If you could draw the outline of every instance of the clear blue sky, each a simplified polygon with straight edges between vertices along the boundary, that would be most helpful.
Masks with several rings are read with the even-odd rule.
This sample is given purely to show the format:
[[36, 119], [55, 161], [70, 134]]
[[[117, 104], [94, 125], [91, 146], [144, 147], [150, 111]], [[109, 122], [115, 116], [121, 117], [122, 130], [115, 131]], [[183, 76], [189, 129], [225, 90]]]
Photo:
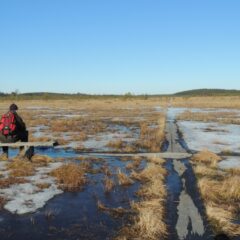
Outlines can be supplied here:
[[41, 91], [64, 92], [106, 93], [123, 93], [127, 92], [140, 93], [170, 93], [182, 90], [197, 88], [230, 88], [240, 89], [240, 0], [234, 0], [0, 0], [0, 91], [9, 92], [17, 89], [21, 92]]

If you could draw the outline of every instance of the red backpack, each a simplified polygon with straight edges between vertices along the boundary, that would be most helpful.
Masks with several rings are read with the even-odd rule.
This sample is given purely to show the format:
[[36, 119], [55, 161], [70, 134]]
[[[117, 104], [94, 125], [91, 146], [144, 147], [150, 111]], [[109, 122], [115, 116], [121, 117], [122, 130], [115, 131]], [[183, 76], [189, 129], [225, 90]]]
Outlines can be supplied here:
[[10, 112], [9, 112], [5, 114], [4, 114], [1, 119], [0, 124], [0, 131], [1, 131], [3, 135], [7, 136], [13, 134], [13, 133], [16, 129], [16, 124], [15, 117], [14, 113]]

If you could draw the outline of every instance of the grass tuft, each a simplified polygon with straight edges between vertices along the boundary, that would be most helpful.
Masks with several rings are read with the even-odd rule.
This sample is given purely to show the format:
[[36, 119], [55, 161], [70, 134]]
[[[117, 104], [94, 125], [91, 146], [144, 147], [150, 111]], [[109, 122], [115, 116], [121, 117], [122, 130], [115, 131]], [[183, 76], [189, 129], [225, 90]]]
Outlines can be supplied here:
[[163, 239], [167, 236], [167, 226], [165, 222], [165, 203], [167, 195], [166, 189], [164, 185], [166, 171], [163, 166], [163, 160], [149, 159], [150, 162], [144, 170], [139, 173], [134, 172], [131, 176], [138, 180], [142, 182], [142, 186], [137, 193], [140, 197], [141, 201], [136, 203], [132, 203], [131, 206], [132, 211], [136, 213], [133, 218], [133, 225], [122, 228], [119, 234], [114, 240], [129, 239], [154, 240]]
[[239, 201], [240, 203], [240, 190], [239, 186], [240, 178], [240, 171], [236, 169], [234, 170], [221, 170], [216, 167], [217, 163], [220, 159], [216, 154], [207, 151], [199, 153], [193, 156], [194, 170], [196, 175], [198, 179], [198, 187], [205, 205], [208, 218], [213, 229], [216, 234], [224, 232], [230, 236], [238, 236], [240, 233], [240, 225], [233, 222], [238, 219], [238, 214], [240, 210]]
[[134, 183], [132, 179], [127, 176], [127, 175], [122, 172], [120, 168], [117, 170], [117, 176], [119, 185], [125, 186], [130, 185]]
[[21, 160], [16, 158], [11, 162], [7, 164], [7, 169], [10, 170], [10, 176], [15, 177], [19, 177], [30, 176], [34, 174], [35, 170], [33, 163], [29, 162], [30, 161]]
[[36, 184], [37, 187], [42, 190], [45, 189], [49, 188], [51, 184], [47, 183], [40, 183]]
[[75, 191], [78, 190], [86, 183], [86, 179], [85, 174], [86, 169], [82, 168], [82, 166], [77, 164], [69, 163], [70, 164], [66, 164], [52, 171], [50, 174], [51, 175], [55, 177], [57, 179], [58, 183], [63, 190], [71, 191]]
[[145, 122], [141, 123], [140, 126], [140, 132], [139, 147], [147, 149], [152, 152], [160, 152], [165, 136], [165, 115], [163, 114], [161, 114], [157, 123], [155, 127], [150, 126]]
[[114, 183], [113, 180], [106, 176], [104, 180], [104, 189], [106, 193], [110, 192], [113, 188], [114, 187]]
[[121, 207], [113, 208], [109, 208], [107, 207], [102, 203], [98, 200], [97, 202], [97, 206], [99, 210], [103, 211], [116, 218], [121, 217], [129, 211]]
[[31, 161], [35, 164], [39, 166], [47, 166], [51, 161], [52, 163], [52, 158], [48, 156], [42, 155], [34, 155], [31, 159]]
[[204, 164], [216, 167], [218, 162], [222, 160], [221, 157], [220, 157], [214, 153], [207, 150], [203, 150], [205, 151], [202, 151], [196, 154], [192, 157], [192, 161], [195, 162], [204, 163]]

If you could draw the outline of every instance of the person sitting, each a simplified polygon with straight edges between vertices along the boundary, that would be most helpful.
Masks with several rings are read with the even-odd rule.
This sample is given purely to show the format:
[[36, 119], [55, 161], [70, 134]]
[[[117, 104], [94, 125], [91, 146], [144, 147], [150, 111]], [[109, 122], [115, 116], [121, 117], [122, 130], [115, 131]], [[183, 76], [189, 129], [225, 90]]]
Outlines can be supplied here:
[[[26, 125], [22, 119], [17, 113], [18, 107], [18, 106], [14, 103], [10, 105], [9, 110], [7, 113], [2, 116], [0, 123], [0, 142], [3, 143], [14, 143], [18, 141], [27, 142], [28, 142], [28, 132], [26, 128]], [[8, 147], [6, 146], [2, 148], [3, 152], [4, 153], [0, 156], [3, 160], [7, 160], [8, 158]], [[24, 157], [23, 156], [23, 148], [25, 147], [20, 147], [18, 156]]]

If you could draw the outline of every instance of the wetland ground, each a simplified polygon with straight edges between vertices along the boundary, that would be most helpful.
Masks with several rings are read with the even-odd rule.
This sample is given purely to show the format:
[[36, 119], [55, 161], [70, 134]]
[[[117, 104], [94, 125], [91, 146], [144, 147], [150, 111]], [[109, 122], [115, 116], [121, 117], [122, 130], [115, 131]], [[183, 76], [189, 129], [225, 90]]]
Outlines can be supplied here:
[[[163, 98], [146, 100], [111, 100], [57, 101], [19, 101], [20, 114], [26, 122], [30, 133], [30, 141], [39, 141], [58, 140], [60, 145], [54, 149], [38, 148], [32, 162], [25, 163], [13, 157], [17, 154], [17, 149], [11, 150], [10, 161], [0, 161], [0, 227], [1, 239], [144, 239], [213, 239], [215, 234], [224, 232], [234, 239], [239, 239], [240, 234], [239, 215], [239, 195], [240, 161], [239, 129], [240, 110], [239, 99], [229, 99], [213, 98], [208, 105], [206, 99], [186, 99], [182, 98], [170, 99]], [[192, 159], [177, 160], [154, 157], [114, 156], [114, 153], [154, 153], [173, 150], [177, 152], [190, 152], [194, 154]], [[0, 102], [0, 111], [4, 114], [10, 102]], [[104, 156], [104, 152], [113, 155]], [[208, 197], [209, 190], [213, 194]]]

